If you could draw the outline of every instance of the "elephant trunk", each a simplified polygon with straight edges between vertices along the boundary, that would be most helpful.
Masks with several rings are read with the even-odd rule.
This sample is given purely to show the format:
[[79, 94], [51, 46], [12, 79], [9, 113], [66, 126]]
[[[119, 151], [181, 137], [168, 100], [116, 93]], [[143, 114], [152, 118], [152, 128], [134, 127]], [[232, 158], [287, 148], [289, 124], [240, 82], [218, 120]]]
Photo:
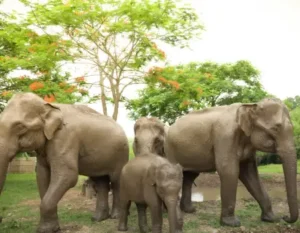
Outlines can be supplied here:
[[183, 224], [181, 212], [179, 206], [178, 199], [176, 198], [168, 199], [166, 199], [165, 203], [167, 207], [168, 211], [169, 228], [169, 232], [172, 233], [181, 233]]
[[1, 156], [0, 154], [1, 158], [0, 156], [0, 194], [1, 194], [3, 189], [6, 178], [7, 171], [8, 169], [9, 161], [5, 156]]
[[293, 223], [297, 221], [298, 217], [298, 213], [297, 190], [297, 158], [293, 138], [291, 135], [290, 137], [286, 137], [285, 140], [281, 141], [282, 140], [277, 141], [278, 147], [277, 146], [277, 151], [281, 158], [283, 164], [283, 168], [285, 180], [287, 194], [287, 198], [289, 209], [290, 215], [289, 217], [285, 216], [283, 219], [287, 222], [289, 223]]

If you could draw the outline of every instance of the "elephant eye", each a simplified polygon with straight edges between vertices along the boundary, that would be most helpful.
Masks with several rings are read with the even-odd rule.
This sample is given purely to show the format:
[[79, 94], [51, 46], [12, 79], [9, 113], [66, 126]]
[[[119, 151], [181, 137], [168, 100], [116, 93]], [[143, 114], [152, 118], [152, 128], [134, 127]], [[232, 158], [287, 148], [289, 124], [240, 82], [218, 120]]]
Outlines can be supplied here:
[[160, 141], [159, 137], [155, 137], [154, 142], [156, 144], [160, 143]]
[[20, 122], [15, 122], [17, 123], [13, 124], [13, 129], [15, 133], [19, 135], [23, 134], [27, 131], [27, 127], [23, 124]]

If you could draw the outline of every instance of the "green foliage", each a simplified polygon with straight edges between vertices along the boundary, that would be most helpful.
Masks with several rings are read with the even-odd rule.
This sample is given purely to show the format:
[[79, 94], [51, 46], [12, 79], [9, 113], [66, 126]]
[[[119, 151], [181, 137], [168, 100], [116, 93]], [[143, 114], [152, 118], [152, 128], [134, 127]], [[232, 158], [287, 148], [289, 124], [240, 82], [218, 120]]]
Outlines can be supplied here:
[[296, 147], [297, 157], [299, 160], [300, 158], [300, 105], [299, 107], [295, 107], [294, 109], [290, 111], [290, 114], [294, 129], [294, 138]]
[[242, 60], [232, 64], [219, 64], [211, 62], [199, 63], [191, 63], [184, 65], [174, 66], [170, 66], [163, 68], [157, 67], [153, 67], [144, 78], [147, 87], [139, 92], [139, 98], [132, 100], [128, 100], [126, 107], [131, 111], [130, 116], [134, 119], [144, 116], [155, 116], [171, 124], [180, 116], [194, 109], [199, 109], [212, 106], [230, 104], [237, 102], [256, 102], [267, 96], [266, 92], [263, 88], [258, 77], [260, 73], [247, 61]]
[[[0, 23], [0, 102], [5, 103], [11, 98], [14, 93], [31, 91], [37, 94], [43, 98], [48, 102], [73, 103], [82, 99], [82, 97], [88, 96], [88, 91], [84, 89], [85, 81], [81, 79], [74, 84], [70, 83], [70, 75], [61, 73], [58, 64], [62, 61], [73, 60], [66, 51], [70, 48], [71, 43], [66, 40], [62, 40], [59, 36], [46, 34], [39, 35], [28, 27], [23, 23], [17, 23], [13, 22], [13, 17], [2, 15], [3, 19]], [[25, 76], [15, 77], [9, 74], [14, 71], [19, 69], [30, 71], [34, 77]], [[0, 109], [3, 110], [3, 104]]]
[[288, 108], [290, 110], [294, 110], [296, 108], [300, 107], [300, 96], [296, 95], [298, 96], [292, 97], [290, 97], [284, 100], [284, 102]]
[[60, 38], [65, 37], [68, 43], [59, 46], [70, 45], [72, 50], [68, 47], [62, 51], [68, 53], [69, 57], [89, 63], [92, 70], [95, 70], [99, 75], [99, 83], [101, 90], [101, 98], [104, 114], [107, 115], [106, 108], [106, 102], [109, 101], [115, 105], [113, 117], [117, 118], [119, 102], [123, 100], [123, 93], [127, 86], [132, 84], [141, 82], [142, 69], [149, 61], [158, 60], [164, 60], [166, 57], [165, 53], [158, 47], [156, 43], [165, 43], [182, 47], [188, 46], [188, 41], [198, 36], [203, 27], [199, 24], [197, 15], [194, 9], [178, 0], [157, 1], [143, 0], [120, 0], [116, 1], [100, 0], [87, 0], [83, 1], [73, 0], [50, 0], [45, 3], [33, 3], [32, 1], [22, 0], [24, 4], [32, 9], [26, 21], [27, 25], [35, 25], [44, 31], [51, 26], [56, 26], [60, 29], [54, 34]]

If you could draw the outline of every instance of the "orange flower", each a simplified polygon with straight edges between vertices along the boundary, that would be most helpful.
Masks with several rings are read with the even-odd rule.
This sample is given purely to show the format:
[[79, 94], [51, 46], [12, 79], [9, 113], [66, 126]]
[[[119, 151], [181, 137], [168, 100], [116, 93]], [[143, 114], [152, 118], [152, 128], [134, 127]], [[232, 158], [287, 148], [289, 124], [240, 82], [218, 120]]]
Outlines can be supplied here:
[[165, 52], [160, 49], [158, 49], [158, 51], [163, 58], [166, 58]]
[[34, 32], [28, 32], [27, 35], [29, 37], [34, 37], [38, 35]]
[[205, 78], [212, 79], [213, 78], [212, 75], [213, 74], [207, 73], [203, 74], [207, 77]]
[[75, 90], [75, 86], [72, 86], [70, 87], [64, 91], [67, 93], [73, 93]]
[[48, 95], [44, 96], [44, 100], [49, 103], [51, 103], [55, 101], [56, 100], [53, 94]]
[[29, 49], [28, 47], [28, 51], [31, 53], [34, 53], [35, 51], [35, 49], [34, 49], [30, 47]]
[[157, 49], [157, 47], [156, 43], [152, 42], [152, 47], [155, 49]]
[[170, 83], [171, 85], [172, 86], [177, 90], [180, 88], [180, 84], [176, 81], [173, 81], [172, 80], [168, 81], [169, 85]]
[[60, 87], [65, 87], [66, 86], [66, 82], [62, 82], [60, 83], [59, 84]]
[[74, 80], [78, 83], [86, 82], [85, 81], [85, 79], [82, 75], [81, 77], [78, 77]]
[[40, 89], [44, 87], [44, 84], [40, 82], [34, 82], [30, 84], [29, 87], [31, 91], [34, 91]]
[[57, 44], [58, 43], [54, 42], [49, 45], [51, 46], [57, 46]]
[[74, 14], [78, 15], [82, 15], [86, 13], [83, 11], [75, 11]]
[[197, 90], [199, 94], [202, 94], [203, 92], [202, 88], [198, 87]]
[[83, 95], [88, 94], [88, 91], [84, 89], [80, 89], [78, 90], [80, 94], [81, 93]]
[[182, 103], [183, 106], [188, 106], [191, 102], [188, 100], [184, 100]]
[[163, 70], [163, 68], [154, 66], [155, 67], [150, 68], [148, 71], [149, 74], [154, 74], [156, 72], [162, 72]]
[[11, 94], [11, 91], [4, 91], [0, 94], [4, 97], [5, 97]]
[[164, 71], [163, 70], [163, 68], [159, 67], [154, 67], [155, 71], [160, 72]]
[[163, 77], [159, 76], [161, 77], [156, 78], [159, 80], [163, 83], [167, 83], [169, 81]]

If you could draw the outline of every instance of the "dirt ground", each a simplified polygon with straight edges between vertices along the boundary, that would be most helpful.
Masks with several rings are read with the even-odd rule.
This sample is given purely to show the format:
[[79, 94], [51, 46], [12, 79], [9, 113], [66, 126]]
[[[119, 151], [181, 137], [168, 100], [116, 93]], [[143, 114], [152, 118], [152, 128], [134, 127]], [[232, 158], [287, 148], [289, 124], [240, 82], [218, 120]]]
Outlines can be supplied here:
[[[237, 200], [236, 209], [236, 214], [241, 220], [242, 226], [238, 228], [221, 227], [219, 223], [219, 219], [221, 202], [219, 200], [213, 201], [207, 201], [194, 203], [197, 208], [196, 214], [184, 214], [184, 233], [203, 233], [207, 232], [216, 233], [234, 233], [247, 232], [258, 233], [262, 232], [269, 233], [293, 233], [300, 232], [300, 225], [299, 221], [294, 224], [287, 224], [282, 220], [278, 223], [265, 223], [260, 220], [260, 208], [252, 197], [247, 199], [241, 199]], [[68, 191], [59, 204], [59, 209], [63, 209], [64, 214], [75, 214], [84, 213], [84, 215], [74, 219], [67, 219], [62, 221], [61, 226], [63, 232], [76, 233], [106, 233], [117, 232], [117, 220], [110, 219], [100, 223], [91, 223], [90, 218], [95, 207], [95, 198], [87, 199], [80, 194], [80, 183], [77, 187]], [[198, 187], [220, 187], [220, 182], [217, 174], [202, 174], [195, 182]], [[264, 175], [262, 181], [268, 192], [273, 188], [280, 186], [285, 190], [284, 177], [281, 175], [272, 175]], [[281, 198], [271, 198], [274, 211], [276, 215], [281, 216], [288, 214], [288, 208], [285, 195]], [[128, 233], [133, 233], [138, 232], [136, 210], [135, 205], [131, 205], [129, 221], [129, 228]], [[39, 209], [40, 200], [30, 200], [19, 204], [22, 205], [31, 206], [32, 209], [38, 211]], [[163, 232], [168, 232], [168, 226], [167, 215], [164, 213], [164, 228]], [[298, 187], [300, 187], [300, 177], [298, 177]], [[148, 223], [151, 223], [150, 217]]]

